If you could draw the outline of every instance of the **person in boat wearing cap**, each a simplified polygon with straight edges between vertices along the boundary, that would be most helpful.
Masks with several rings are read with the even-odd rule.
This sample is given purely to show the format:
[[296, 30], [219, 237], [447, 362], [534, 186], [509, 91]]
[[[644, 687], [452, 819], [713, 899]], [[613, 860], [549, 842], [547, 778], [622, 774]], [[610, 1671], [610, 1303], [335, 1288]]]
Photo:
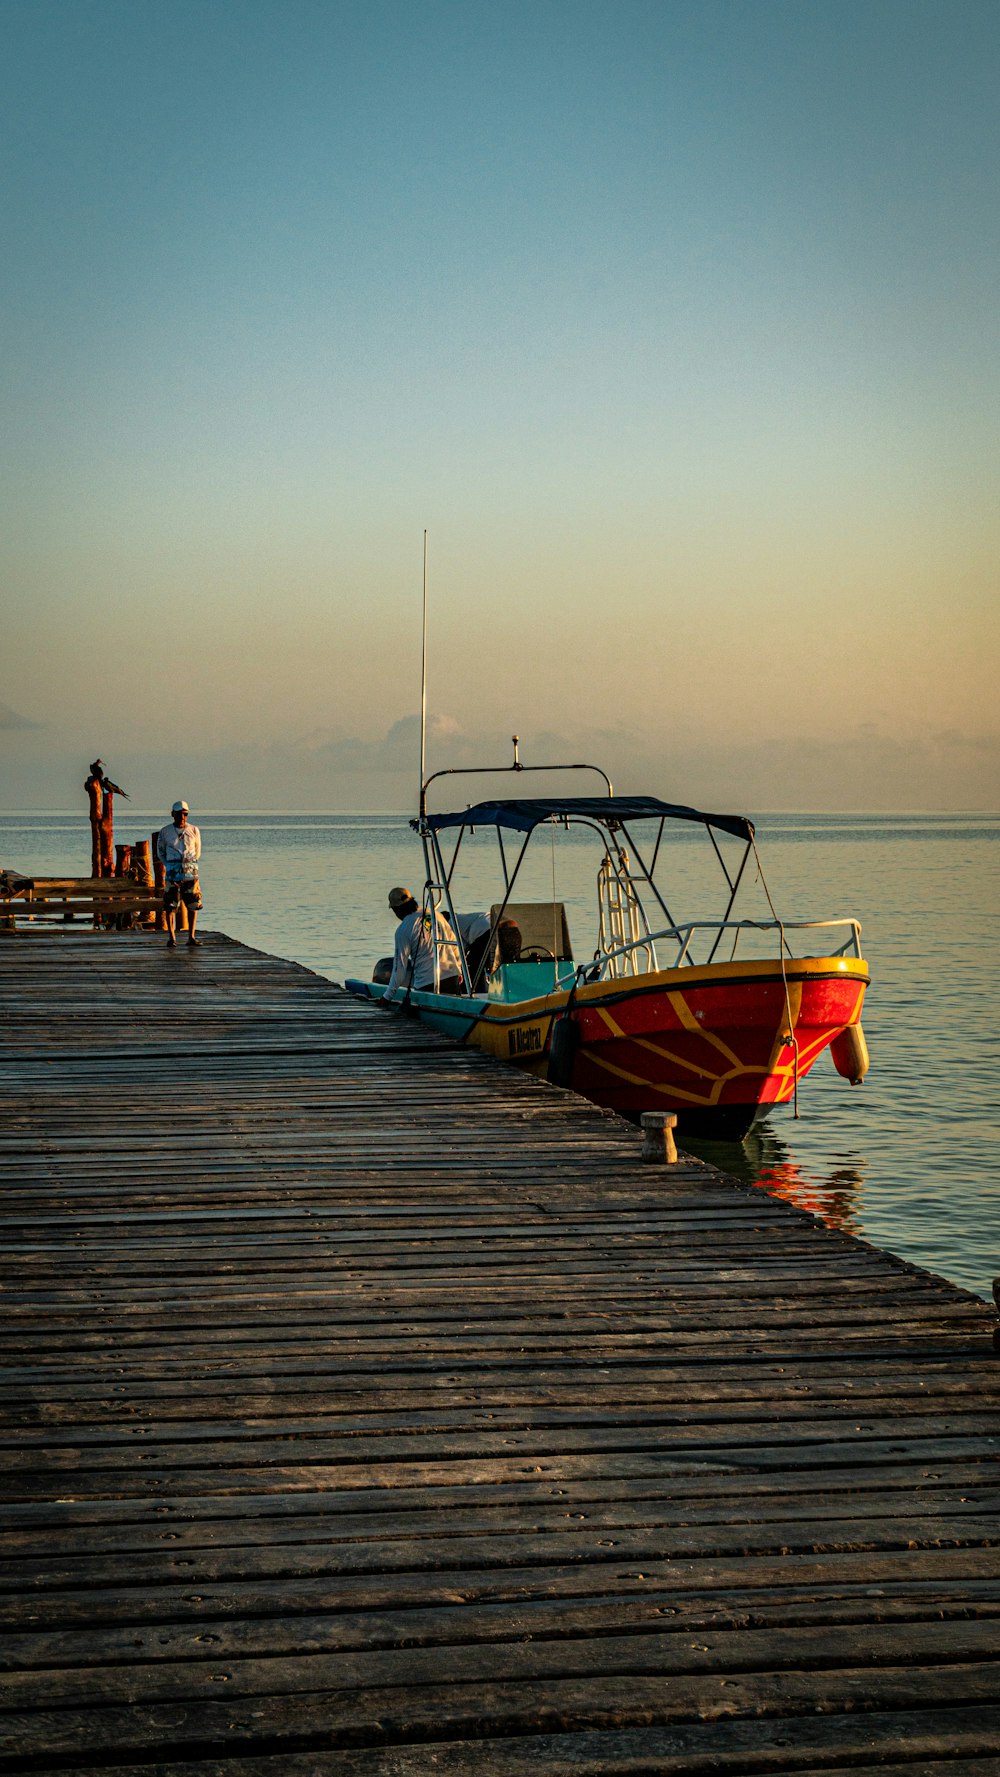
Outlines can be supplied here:
[[161, 829], [157, 837], [157, 856], [165, 868], [164, 910], [166, 915], [169, 947], [176, 945], [175, 925], [178, 906], [182, 898], [188, 914], [188, 945], [199, 945], [195, 932], [198, 909], [201, 905], [198, 864], [201, 854], [201, 837], [198, 827], [188, 822], [189, 807], [186, 801], [178, 800], [171, 807], [172, 820]]
[[[403, 887], [395, 887], [389, 891], [388, 901], [399, 922], [396, 932], [392, 970], [383, 997], [383, 1003], [393, 1001], [398, 989], [434, 992], [435, 952], [431, 915], [421, 911], [409, 890]], [[459, 950], [452, 928], [442, 913], [437, 913], [439, 976], [438, 992], [444, 994], [461, 994], [465, 992]]]

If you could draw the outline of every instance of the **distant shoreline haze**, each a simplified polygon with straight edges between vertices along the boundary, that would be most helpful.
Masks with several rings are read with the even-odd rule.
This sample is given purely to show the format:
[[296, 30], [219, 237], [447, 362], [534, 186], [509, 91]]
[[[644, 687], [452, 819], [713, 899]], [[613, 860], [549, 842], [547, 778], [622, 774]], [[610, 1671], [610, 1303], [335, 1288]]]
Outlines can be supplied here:
[[[888, 808], [808, 808], [804, 807], [760, 808], [750, 812], [756, 821], [795, 819], [877, 821], [927, 821], [1000, 820], [999, 803], [992, 806]], [[334, 808], [263, 808], [233, 807], [217, 808], [192, 804], [192, 813], [197, 812], [202, 819], [329, 820], [381, 820], [408, 823], [416, 817], [413, 809]], [[77, 819], [88, 820], [87, 809], [8, 805], [0, 808], [0, 820], [26, 818], [70, 820]], [[166, 810], [136, 807], [130, 799], [124, 803], [119, 799], [115, 805], [117, 823], [153, 821], [162, 824], [169, 816]], [[717, 808], [714, 812], [742, 812]], [[456, 807], [468, 805], [456, 800]]]
[[[727, 740], [723, 727], [706, 742], [687, 729], [675, 743], [622, 727], [533, 732], [521, 723], [520, 759], [529, 767], [579, 760], [608, 771], [618, 793], [644, 793], [699, 807], [752, 813], [761, 809], [813, 812], [959, 810], [990, 811], [1000, 806], [1000, 736], [934, 732], [895, 735], [871, 725], [835, 737], [795, 734]], [[417, 803], [420, 753], [418, 718], [409, 716], [394, 724], [380, 741], [365, 741], [355, 736], [196, 751], [155, 751], [101, 734], [101, 724], [70, 752], [64, 735], [21, 729], [4, 732], [0, 799], [7, 808], [68, 811], [86, 803], [83, 786], [89, 762], [99, 751], [111, 773], [129, 792], [131, 806], [168, 807], [178, 795], [201, 807], [252, 812], [414, 812]], [[429, 721], [426, 770], [504, 768], [512, 760], [511, 734], [518, 724], [471, 735], [446, 716]], [[504, 790], [516, 780], [505, 775], [440, 778], [431, 790], [435, 806], [442, 807], [453, 794], [458, 806]], [[558, 788], [552, 777], [533, 771], [516, 779], [518, 795], [545, 794]], [[584, 790], [600, 781], [579, 773], [574, 781]], [[564, 795], [574, 780], [560, 777], [558, 787]]]

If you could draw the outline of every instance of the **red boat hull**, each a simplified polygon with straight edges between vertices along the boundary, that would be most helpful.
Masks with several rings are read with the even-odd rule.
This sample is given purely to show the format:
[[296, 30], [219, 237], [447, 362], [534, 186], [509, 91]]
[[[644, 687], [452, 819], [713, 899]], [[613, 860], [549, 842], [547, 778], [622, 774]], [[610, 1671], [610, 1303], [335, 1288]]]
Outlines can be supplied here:
[[690, 1134], [698, 1124], [708, 1134], [727, 1124], [743, 1133], [771, 1105], [788, 1101], [817, 1058], [843, 1028], [859, 1021], [868, 974], [841, 968], [837, 958], [822, 970], [797, 964], [747, 978], [743, 970], [710, 980], [710, 970], [689, 970], [675, 988], [650, 987], [578, 1006], [579, 1042], [571, 1084], [584, 1095], [634, 1117], [656, 1107], [675, 1110]]
[[[858, 1024], [869, 976], [863, 959], [811, 958], [778, 963], [719, 964], [673, 970], [582, 987], [571, 997], [558, 993], [536, 1001], [491, 1006], [467, 1040], [552, 1079], [631, 1119], [655, 1108], [677, 1112], [681, 1132], [739, 1138], [772, 1105], [787, 1102], [823, 1050], [847, 1027]], [[573, 1021], [570, 1044], [557, 1037], [559, 1073], [552, 1068], [552, 1032], [561, 1015]]]

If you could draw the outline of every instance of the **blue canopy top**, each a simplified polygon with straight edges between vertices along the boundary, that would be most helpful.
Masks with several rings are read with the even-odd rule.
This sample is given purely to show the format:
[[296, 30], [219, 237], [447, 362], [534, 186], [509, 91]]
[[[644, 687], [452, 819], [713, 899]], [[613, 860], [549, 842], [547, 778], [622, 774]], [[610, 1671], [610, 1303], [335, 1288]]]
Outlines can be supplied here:
[[628, 822], [635, 819], [668, 818], [698, 823], [715, 828], [747, 841], [754, 837], [754, 826], [747, 817], [703, 812], [687, 806], [670, 804], [653, 797], [595, 796], [594, 797], [517, 799], [481, 802], [458, 812], [426, 815], [426, 824], [432, 831], [461, 826], [494, 826], [529, 832], [550, 817], [588, 818], [603, 824]]

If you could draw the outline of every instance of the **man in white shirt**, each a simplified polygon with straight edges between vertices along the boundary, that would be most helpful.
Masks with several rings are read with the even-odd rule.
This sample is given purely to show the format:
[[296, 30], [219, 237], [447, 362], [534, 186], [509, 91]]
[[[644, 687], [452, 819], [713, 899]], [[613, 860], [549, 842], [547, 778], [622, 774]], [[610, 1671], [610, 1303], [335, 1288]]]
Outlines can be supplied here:
[[[397, 886], [388, 893], [389, 904], [400, 923], [396, 930], [392, 971], [382, 999], [384, 1003], [392, 1001], [398, 989], [434, 992], [435, 950], [432, 921], [429, 913], [422, 913], [408, 889]], [[461, 994], [465, 992], [459, 950], [452, 928], [440, 911], [437, 915], [438, 955], [440, 975], [437, 991], [443, 994]]]
[[174, 802], [171, 810], [172, 820], [159, 831], [156, 844], [157, 857], [165, 869], [164, 911], [166, 915], [169, 947], [176, 945], [175, 929], [177, 909], [182, 898], [188, 914], [188, 945], [199, 945], [195, 932], [198, 909], [201, 905], [198, 864], [201, 854], [201, 841], [199, 829], [188, 821], [189, 808], [185, 800]]
[[491, 919], [489, 913], [480, 911], [457, 915], [458, 930], [464, 947], [470, 980], [473, 992], [486, 992], [490, 970], [486, 955], [490, 948]]

